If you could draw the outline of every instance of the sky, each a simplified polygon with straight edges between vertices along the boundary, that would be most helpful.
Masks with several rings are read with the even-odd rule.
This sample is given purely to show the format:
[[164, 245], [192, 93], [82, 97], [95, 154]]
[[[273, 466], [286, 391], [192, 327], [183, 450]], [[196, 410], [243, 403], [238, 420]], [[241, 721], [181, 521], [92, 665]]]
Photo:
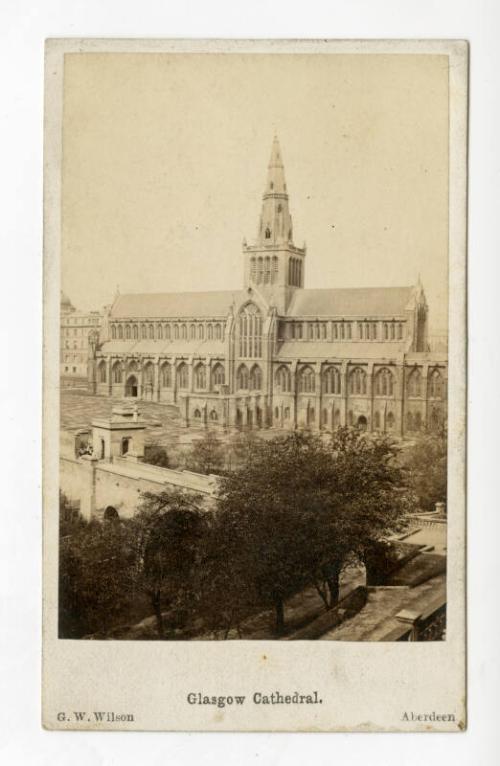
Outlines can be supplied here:
[[242, 239], [252, 242], [256, 235], [273, 134], [278, 134], [284, 162], [296, 245], [307, 244], [305, 287], [354, 287], [414, 285], [420, 276], [429, 302], [431, 332], [447, 327], [448, 201], [448, 57], [436, 55], [322, 54], [170, 54], [86, 53], [65, 55], [62, 178], [62, 287], [78, 310], [99, 309], [112, 301], [118, 286], [121, 293], [240, 289], [243, 283]]

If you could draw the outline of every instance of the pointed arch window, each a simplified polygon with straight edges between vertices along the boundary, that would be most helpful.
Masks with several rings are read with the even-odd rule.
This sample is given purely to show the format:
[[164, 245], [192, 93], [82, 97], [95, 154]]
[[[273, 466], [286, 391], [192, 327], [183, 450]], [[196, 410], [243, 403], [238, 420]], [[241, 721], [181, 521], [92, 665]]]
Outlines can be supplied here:
[[299, 391], [303, 393], [311, 393], [315, 391], [315, 375], [314, 371], [311, 367], [307, 366], [301, 369], [299, 377]]
[[173, 331], [174, 339], [177, 340], [179, 339], [179, 327], [176, 323], [176, 325], [174, 325]]
[[203, 363], [199, 363], [195, 369], [195, 389], [206, 389], [206, 368]]
[[264, 265], [263, 258], [259, 256], [257, 260], [257, 284], [258, 284], [262, 283], [263, 279]]
[[277, 256], [273, 256], [272, 261], [272, 281], [273, 283], [277, 282], [278, 274], [278, 260]]
[[125, 328], [125, 338], [128, 340], [132, 339], [131, 338], [131, 327], [128, 323]]
[[172, 368], [170, 362], [165, 362], [161, 368], [161, 383], [162, 387], [166, 388], [170, 388], [172, 385]]
[[113, 382], [116, 384], [122, 383], [122, 366], [120, 361], [117, 361], [113, 366]]
[[171, 338], [171, 327], [168, 323], [166, 326], [165, 324], [165, 338], [168, 340], [172, 339]]
[[269, 227], [266, 227], [265, 233], [265, 237], [266, 239], [270, 239], [271, 237], [271, 231]]
[[411, 372], [408, 378], [408, 395], [411, 397], [420, 397], [422, 392], [422, 377], [420, 372], [417, 368], [411, 371]]
[[349, 378], [349, 393], [355, 395], [366, 395], [367, 391], [367, 376], [365, 370], [359, 367], [355, 367], [351, 372]]
[[187, 338], [187, 328], [186, 324], [182, 324], [181, 327], [181, 338], [182, 340], [186, 340]]
[[255, 257], [252, 257], [250, 261], [250, 277], [253, 282], [256, 282], [257, 270]]
[[157, 336], [159, 340], [162, 340], [163, 338], [163, 326], [160, 324], [158, 324], [157, 329]]
[[245, 358], [260, 358], [262, 355], [262, 317], [260, 312], [256, 305], [251, 303], [244, 307], [239, 316], [238, 326], [239, 342], [239, 356]]
[[392, 372], [387, 368], [383, 368], [379, 370], [376, 376], [376, 394], [380, 396], [393, 396], [394, 386], [394, 378]]
[[133, 338], [134, 340], [138, 340], [139, 334], [138, 326], [134, 324], [133, 329]]
[[225, 381], [225, 373], [224, 366], [218, 362], [212, 369], [212, 381], [213, 385], [217, 386], [224, 385]]
[[201, 325], [198, 325], [198, 338], [199, 340], [203, 340], [204, 338], [204, 328], [203, 324], [199, 324]]
[[188, 372], [188, 368], [187, 364], [182, 362], [177, 369], [177, 385], [179, 389], [188, 389], [188, 378], [189, 380]]
[[210, 340], [214, 339], [213, 338], [213, 328], [212, 324], [208, 324], [207, 331], [207, 338]]
[[196, 339], [196, 326], [195, 324], [191, 324], [190, 327], [190, 339], [192, 340]]
[[221, 326], [218, 322], [215, 326], [215, 339], [217, 340], [221, 340], [222, 334]]
[[262, 375], [260, 367], [258, 365], [254, 365], [250, 371], [249, 382], [249, 386], [250, 390], [261, 390], [262, 386]]
[[285, 366], [280, 366], [277, 371], [275, 378], [276, 386], [283, 392], [290, 392], [291, 388], [291, 378], [289, 369]]
[[324, 371], [323, 376], [323, 385], [324, 393], [331, 394], [340, 394], [341, 390], [341, 379], [340, 374], [338, 368], [334, 366], [330, 366]]
[[113, 324], [111, 327], [111, 335], [112, 339], [116, 339], [116, 326]]
[[237, 375], [237, 390], [248, 390], [249, 386], [249, 374], [248, 369], [244, 363], [238, 368]]
[[439, 370], [435, 369], [430, 375], [429, 380], [429, 397], [432, 398], [438, 398], [438, 399], [442, 397], [442, 378]]
[[118, 339], [123, 339], [123, 329], [122, 325], [118, 325]]
[[266, 256], [265, 261], [264, 282], [264, 284], [269, 284], [271, 280], [271, 260], [270, 256]]
[[98, 378], [100, 383], [106, 383], [107, 379], [106, 370], [106, 363], [103, 359], [103, 361], [101, 361], [98, 367]]

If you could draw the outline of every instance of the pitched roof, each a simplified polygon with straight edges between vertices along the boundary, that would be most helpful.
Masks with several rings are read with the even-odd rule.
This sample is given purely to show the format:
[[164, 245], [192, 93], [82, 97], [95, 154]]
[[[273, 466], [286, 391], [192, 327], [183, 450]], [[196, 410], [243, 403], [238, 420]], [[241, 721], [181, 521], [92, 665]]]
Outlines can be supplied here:
[[333, 360], [350, 359], [354, 360], [373, 359], [388, 362], [399, 359], [405, 350], [406, 341], [392, 342], [376, 341], [366, 342], [346, 341], [348, 342], [315, 341], [302, 340], [304, 341], [285, 341], [280, 347], [276, 355], [277, 359], [296, 359], [305, 360], [328, 359]]
[[374, 288], [309, 289], [300, 289], [295, 292], [288, 310], [287, 316], [296, 316], [313, 317], [320, 316], [359, 316], [363, 317], [384, 316], [393, 316], [403, 314], [414, 292], [414, 287], [378, 287]]
[[111, 318], [153, 318], [226, 317], [235, 296], [240, 292], [238, 290], [232, 291], [225, 291], [164, 293], [128, 294], [118, 295], [113, 304], [111, 311]]
[[211, 340], [175, 340], [171, 341], [167, 340], [158, 340], [143, 339], [139, 340], [113, 340], [102, 343], [99, 353], [108, 354], [127, 354], [131, 355], [138, 354], [188, 356], [192, 355], [199, 356], [223, 356], [225, 353], [225, 345], [223, 341]]

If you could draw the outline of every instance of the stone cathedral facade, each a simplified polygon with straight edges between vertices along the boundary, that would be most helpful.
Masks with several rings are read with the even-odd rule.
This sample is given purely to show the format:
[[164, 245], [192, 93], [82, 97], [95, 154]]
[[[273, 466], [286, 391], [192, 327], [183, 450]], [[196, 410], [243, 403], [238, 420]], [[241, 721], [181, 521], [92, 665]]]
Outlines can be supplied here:
[[89, 386], [94, 394], [175, 404], [187, 425], [293, 429], [299, 427], [330, 430], [342, 425], [403, 435], [439, 427], [446, 419], [447, 362], [446, 353], [429, 353], [427, 340], [428, 310], [423, 286], [347, 289], [307, 289], [305, 285], [306, 248], [295, 246], [288, 194], [279, 142], [274, 138], [256, 240], [251, 244], [243, 243], [244, 285], [239, 291], [224, 291], [117, 295], [89, 349]]

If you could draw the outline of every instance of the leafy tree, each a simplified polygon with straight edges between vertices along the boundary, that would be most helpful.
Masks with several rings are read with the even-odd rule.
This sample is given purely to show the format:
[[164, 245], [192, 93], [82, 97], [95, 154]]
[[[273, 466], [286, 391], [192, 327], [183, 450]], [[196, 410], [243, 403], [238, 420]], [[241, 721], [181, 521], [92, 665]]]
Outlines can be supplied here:
[[158, 493], [143, 493], [142, 502], [134, 521], [140, 566], [137, 573], [139, 585], [149, 596], [156, 619], [159, 638], [165, 638], [165, 631], [163, 611], [166, 607], [173, 611], [182, 623], [183, 614], [194, 609], [197, 589], [196, 578], [203, 540], [206, 533], [209, 517], [207, 510], [201, 510], [202, 501], [199, 495], [178, 490], [168, 490]]
[[158, 466], [163, 467], [169, 467], [169, 461], [168, 456], [166, 450], [162, 447], [158, 445], [149, 445], [145, 447], [144, 454], [144, 462], [149, 464]]
[[105, 631], [114, 626], [119, 618], [126, 615], [134, 597], [134, 572], [135, 558], [134, 541], [131, 525], [127, 522], [112, 522], [86, 521], [78, 513], [69, 520], [61, 513], [61, 528], [59, 559], [59, 636], [66, 638], [78, 638], [99, 631]]
[[407, 451], [403, 458], [409, 473], [409, 483], [417, 498], [419, 508], [423, 511], [433, 511], [437, 502], [447, 503], [447, 437], [446, 427], [436, 432], [429, 432], [423, 435], [414, 446]]
[[407, 507], [401, 488], [404, 483], [404, 472], [396, 460], [396, 448], [385, 438], [369, 439], [355, 431], [340, 428], [329, 442], [311, 433], [295, 433], [266, 442], [259, 442], [250, 447], [245, 463], [223, 480], [218, 510], [214, 522], [214, 535], [224, 542], [225, 559], [221, 562], [222, 572], [226, 567], [226, 583], [229, 570], [239, 587], [240, 599], [232, 588], [236, 603], [256, 604], [275, 608], [277, 633], [284, 631], [284, 601], [307, 585], [315, 584], [329, 608], [338, 600], [340, 572], [355, 558], [362, 559], [365, 547], [375, 539], [382, 539], [400, 527]]
[[187, 456], [186, 464], [188, 469], [192, 471], [204, 474], [215, 474], [223, 472], [225, 463], [225, 453], [223, 443], [216, 435], [213, 430], [208, 430], [202, 438], [194, 441], [191, 451]]

